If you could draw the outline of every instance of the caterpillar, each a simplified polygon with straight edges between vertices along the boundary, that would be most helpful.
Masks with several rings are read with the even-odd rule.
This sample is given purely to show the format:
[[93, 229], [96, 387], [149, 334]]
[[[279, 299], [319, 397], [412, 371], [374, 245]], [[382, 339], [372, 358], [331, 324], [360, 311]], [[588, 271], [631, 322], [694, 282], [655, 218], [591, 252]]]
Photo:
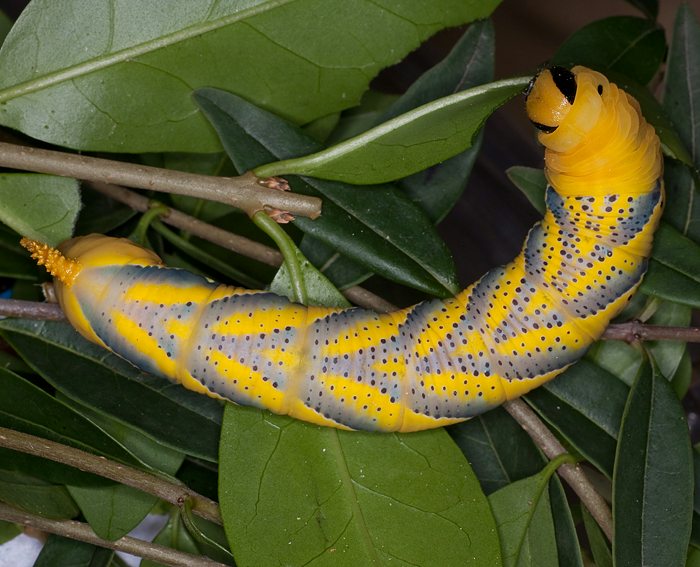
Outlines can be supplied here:
[[359, 308], [342, 309], [301, 306], [268, 292], [252, 291], [219, 284], [183, 270], [164, 267], [157, 255], [126, 240], [94, 234], [69, 240], [56, 250], [23, 238], [34, 258], [54, 275], [58, 300], [70, 323], [87, 339], [106, 348], [144, 370], [175, 381], [196, 392], [330, 427], [382, 431], [416, 431], [460, 422], [517, 397], [555, 377], [580, 358], [626, 304], [642, 279], [663, 205], [662, 163], [659, 138], [642, 116], [637, 102], [598, 72], [579, 66], [569, 70], [559, 67], [546, 68], [532, 80], [526, 94], [526, 111], [545, 150], [547, 184], [545, 217], [530, 230], [520, 254], [509, 264], [494, 268], [455, 297], [447, 300], [433, 299], [386, 315]]

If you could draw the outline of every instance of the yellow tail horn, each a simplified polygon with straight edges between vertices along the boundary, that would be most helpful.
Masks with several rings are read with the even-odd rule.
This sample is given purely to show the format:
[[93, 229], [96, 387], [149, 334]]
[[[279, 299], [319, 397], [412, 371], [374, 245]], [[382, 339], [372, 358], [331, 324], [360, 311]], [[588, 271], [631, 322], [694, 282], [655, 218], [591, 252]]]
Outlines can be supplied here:
[[44, 243], [24, 237], [19, 243], [30, 252], [33, 259], [37, 261], [38, 265], [43, 265], [50, 274], [61, 281], [65, 286], [70, 286], [81, 269], [79, 262], [66, 257], [58, 250]]

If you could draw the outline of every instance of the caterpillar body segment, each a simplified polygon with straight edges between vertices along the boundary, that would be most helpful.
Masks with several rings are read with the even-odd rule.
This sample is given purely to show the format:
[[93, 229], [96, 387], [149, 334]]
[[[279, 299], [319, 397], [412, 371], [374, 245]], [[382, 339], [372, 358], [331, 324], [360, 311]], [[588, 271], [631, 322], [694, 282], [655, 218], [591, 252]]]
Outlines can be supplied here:
[[641, 116], [637, 102], [597, 73], [579, 66], [570, 71], [556, 67], [538, 74], [530, 86], [526, 107], [544, 148], [548, 182], [545, 217], [530, 230], [521, 253], [509, 264], [495, 268], [451, 300], [434, 299], [387, 315], [362, 309], [308, 308], [269, 293], [224, 286], [186, 271], [164, 267], [155, 255], [125, 240], [96, 235], [73, 239], [60, 248], [72, 276], [63, 278], [59, 262], [38, 244], [27, 244], [55, 276], [59, 301], [72, 325], [88, 339], [108, 348], [143, 369], [202, 393], [328, 426], [381, 431], [412, 431], [446, 425], [472, 417], [526, 392], [551, 379], [578, 360], [628, 301], [642, 279], [663, 204], [662, 165], [658, 137]]

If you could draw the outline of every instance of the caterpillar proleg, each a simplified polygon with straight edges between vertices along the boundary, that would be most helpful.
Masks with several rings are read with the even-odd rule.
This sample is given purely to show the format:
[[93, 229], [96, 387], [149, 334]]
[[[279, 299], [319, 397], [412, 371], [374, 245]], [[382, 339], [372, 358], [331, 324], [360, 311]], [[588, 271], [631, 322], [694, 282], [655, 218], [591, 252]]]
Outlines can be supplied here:
[[451, 300], [433, 299], [386, 315], [365, 310], [305, 307], [270, 293], [224, 286], [183, 270], [164, 267], [156, 255], [126, 240], [92, 234], [67, 241], [56, 251], [33, 241], [22, 241], [54, 276], [59, 302], [71, 324], [89, 340], [111, 350], [142, 369], [170, 379], [194, 391], [326, 426], [379, 431], [413, 431], [457, 423], [519, 396], [549, 380], [578, 360], [629, 300], [643, 276], [663, 204], [662, 164], [659, 139], [642, 117], [637, 102], [598, 73], [581, 66], [568, 70], [556, 66], [535, 76], [528, 90], [526, 108], [545, 150], [547, 186], [545, 217], [530, 230], [520, 254], [510, 264], [494, 268]]

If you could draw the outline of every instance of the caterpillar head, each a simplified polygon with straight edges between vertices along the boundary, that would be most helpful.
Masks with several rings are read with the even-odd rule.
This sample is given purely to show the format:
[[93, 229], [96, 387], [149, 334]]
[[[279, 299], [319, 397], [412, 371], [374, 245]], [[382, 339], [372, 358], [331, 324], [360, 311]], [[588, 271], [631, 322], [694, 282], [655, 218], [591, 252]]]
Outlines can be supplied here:
[[542, 144], [555, 151], [568, 151], [580, 143], [596, 124], [600, 116], [609, 87], [607, 79], [601, 74], [581, 66], [577, 66], [569, 70], [559, 66], [555, 66], [544, 70], [533, 78], [527, 90], [526, 109], [531, 121], [539, 131], [538, 137]]
[[104, 291], [90, 276], [90, 269], [111, 266], [115, 267], [134, 264], [143, 266], [154, 265], [162, 265], [160, 258], [154, 253], [123, 238], [114, 238], [96, 234], [73, 238], [62, 243], [57, 249], [31, 239], [23, 238], [21, 244], [31, 252], [33, 258], [53, 276], [56, 296], [66, 316], [74, 327], [84, 336], [95, 343], [102, 344], [101, 340], [96, 336], [83, 312], [78, 296], [78, 289], [83, 296], [87, 295], [97, 297]]

